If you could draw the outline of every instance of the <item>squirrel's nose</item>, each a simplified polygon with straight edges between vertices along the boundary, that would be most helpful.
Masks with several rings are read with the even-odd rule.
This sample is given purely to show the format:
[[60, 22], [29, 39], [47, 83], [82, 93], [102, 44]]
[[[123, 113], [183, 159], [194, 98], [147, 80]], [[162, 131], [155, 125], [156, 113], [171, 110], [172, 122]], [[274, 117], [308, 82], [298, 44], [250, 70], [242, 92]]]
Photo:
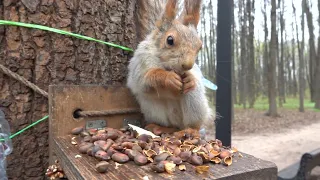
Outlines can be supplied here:
[[192, 69], [194, 63], [192, 62], [186, 62], [182, 64], [182, 69], [184, 70], [188, 70]]

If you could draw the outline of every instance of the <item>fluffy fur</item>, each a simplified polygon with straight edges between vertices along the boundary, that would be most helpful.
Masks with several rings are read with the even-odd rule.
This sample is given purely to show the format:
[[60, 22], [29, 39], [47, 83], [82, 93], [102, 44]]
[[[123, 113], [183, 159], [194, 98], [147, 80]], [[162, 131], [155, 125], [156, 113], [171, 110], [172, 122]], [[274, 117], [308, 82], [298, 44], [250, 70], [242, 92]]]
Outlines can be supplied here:
[[[201, 80], [201, 73], [194, 64], [195, 60], [200, 49], [201, 49], [202, 43], [197, 33], [196, 28], [199, 20], [200, 0], [186, 0], [185, 7], [182, 17], [176, 20], [177, 4], [177, 0], [168, 0], [166, 5], [163, 0], [156, 0], [152, 3], [142, 0], [138, 0], [138, 4], [143, 4], [142, 10], [138, 12], [138, 17], [142, 18], [139, 22], [145, 26], [140, 26], [140, 37], [145, 37], [139, 44], [128, 66], [129, 71], [128, 74], [127, 85], [135, 96], [140, 105], [143, 114], [147, 123], [152, 123], [168, 127], [174, 127], [179, 129], [194, 128], [198, 129], [205, 122], [214, 117], [205, 95], [205, 88]], [[176, 75], [182, 76], [186, 74], [193, 80], [187, 85], [194, 86], [194, 89], [182, 95], [179, 90], [179, 81]], [[171, 46], [167, 44], [167, 40], [168, 36], [173, 36], [175, 44]], [[162, 8], [161, 11], [152, 11], [156, 8]], [[148, 35], [144, 36], [145, 32], [150, 32]], [[159, 12], [157, 19], [153, 19]], [[150, 16], [146, 15], [150, 12]]]

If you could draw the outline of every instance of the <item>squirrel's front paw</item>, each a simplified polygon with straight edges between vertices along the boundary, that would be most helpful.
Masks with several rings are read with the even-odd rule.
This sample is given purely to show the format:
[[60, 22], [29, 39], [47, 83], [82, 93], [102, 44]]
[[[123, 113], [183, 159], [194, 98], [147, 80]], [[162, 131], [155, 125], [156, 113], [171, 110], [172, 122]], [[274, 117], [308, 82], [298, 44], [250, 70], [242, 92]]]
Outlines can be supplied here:
[[183, 81], [183, 93], [185, 94], [194, 89], [195, 89], [196, 85], [196, 81], [194, 77], [191, 73], [187, 72], [186, 74], [185, 72], [185, 76], [182, 81]]
[[180, 92], [182, 89], [183, 84], [182, 83], [181, 77], [179, 75], [172, 71], [169, 71], [165, 79], [165, 87], [172, 90], [176, 92]]

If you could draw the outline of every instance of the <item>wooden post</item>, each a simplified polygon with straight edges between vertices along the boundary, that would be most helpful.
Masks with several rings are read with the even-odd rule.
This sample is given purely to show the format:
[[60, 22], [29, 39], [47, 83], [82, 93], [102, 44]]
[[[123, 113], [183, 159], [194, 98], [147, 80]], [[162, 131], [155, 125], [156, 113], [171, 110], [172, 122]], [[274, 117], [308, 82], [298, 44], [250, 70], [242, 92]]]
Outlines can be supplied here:
[[232, 4], [232, 0], [218, 0], [218, 9], [217, 40], [217, 69], [216, 73], [218, 90], [217, 89], [216, 102], [216, 110], [222, 118], [217, 119], [216, 130], [216, 138], [221, 140], [225, 146], [231, 146], [231, 124], [233, 108], [232, 101], [232, 73], [231, 69], [232, 65], [231, 58], [231, 32]]

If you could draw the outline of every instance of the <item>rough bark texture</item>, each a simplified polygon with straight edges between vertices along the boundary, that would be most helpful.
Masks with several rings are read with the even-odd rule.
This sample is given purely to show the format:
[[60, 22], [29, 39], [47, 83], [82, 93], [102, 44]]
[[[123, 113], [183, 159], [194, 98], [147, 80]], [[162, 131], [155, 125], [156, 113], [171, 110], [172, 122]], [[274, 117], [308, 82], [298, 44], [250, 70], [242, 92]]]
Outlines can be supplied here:
[[315, 102], [315, 89], [316, 83], [315, 79], [316, 73], [316, 62], [317, 56], [315, 46], [315, 37], [314, 33], [313, 16], [312, 12], [310, 11], [309, 2], [310, 1], [304, 0], [303, 1], [303, 6], [305, 13], [306, 16], [309, 33], [309, 48], [310, 46], [309, 53], [309, 70], [310, 80], [309, 84], [310, 88], [311, 101]]
[[269, 110], [268, 115], [274, 117], [278, 116], [277, 112], [276, 95], [276, 70], [275, 72], [276, 66], [277, 49], [276, 32], [276, 0], [272, 0], [271, 2], [272, 6], [271, 11], [271, 32], [270, 51], [270, 57], [268, 65], [268, 84], [269, 104]]
[[[282, 0], [280, 15], [280, 56], [278, 70], [278, 81], [279, 99], [279, 106], [282, 107], [282, 104], [285, 103], [285, 88], [284, 71], [284, 38], [283, 36], [285, 24], [283, 16], [284, 10], [284, 0]], [[280, 3], [280, 0], [278, 0], [278, 3]]]
[[[265, 32], [264, 41], [263, 60], [263, 84], [268, 84], [268, 62], [269, 56], [268, 51], [269, 53], [269, 49], [268, 44], [269, 46], [268, 39], [268, 34], [267, 19], [267, 15], [266, 10], [267, 12], [267, 8], [266, 4], [267, 4], [266, 0], [264, 0], [263, 17], [264, 15], [264, 34]], [[267, 94], [268, 91], [264, 90], [264, 94]]]
[[248, 65], [248, 69], [250, 69], [248, 72], [248, 86], [249, 84], [248, 93], [250, 94], [248, 97], [249, 104], [249, 108], [253, 108], [255, 102], [256, 96], [255, 90], [256, 88], [255, 69], [255, 55], [254, 36], [254, 24], [255, 4], [255, 0], [247, 0], [247, 6], [249, 25], [248, 45], [249, 54], [248, 57], [249, 62]]
[[[318, 56], [315, 63], [316, 63], [315, 82], [316, 83], [315, 86], [315, 108], [320, 109], [320, 82], [319, 84], [320, 80], [320, 58], [319, 60], [320, 52], [320, 37], [318, 37]], [[318, 12], [320, 13], [320, 0], [318, 0]], [[318, 23], [320, 27], [320, 15], [319, 16]], [[319, 33], [320, 35], [320, 31], [319, 29]]]
[[[0, 26], [0, 63], [47, 91], [49, 84], [124, 84], [127, 72], [127, 64], [130, 55], [120, 50], [96, 43], [38, 30], [9, 26]], [[39, 24], [74, 32], [107, 41], [112, 42], [134, 48], [136, 44], [135, 40], [134, 16], [135, 0], [39, 0], [2, 0], [0, 4], [0, 19]], [[13, 139], [13, 153], [8, 158], [8, 175], [10, 179], [29, 179], [36, 180], [45, 178], [44, 174], [48, 164], [48, 122], [47, 120]], [[0, 73], [0, 107], [4, 112], [10, 124], [12, 132], [16, 132], [36, 120], [48, 114], [47, 99], [39, 95], [15, 80]]]

